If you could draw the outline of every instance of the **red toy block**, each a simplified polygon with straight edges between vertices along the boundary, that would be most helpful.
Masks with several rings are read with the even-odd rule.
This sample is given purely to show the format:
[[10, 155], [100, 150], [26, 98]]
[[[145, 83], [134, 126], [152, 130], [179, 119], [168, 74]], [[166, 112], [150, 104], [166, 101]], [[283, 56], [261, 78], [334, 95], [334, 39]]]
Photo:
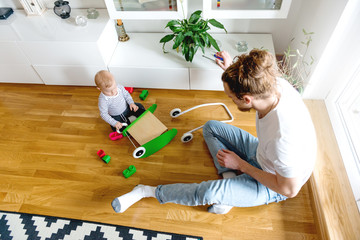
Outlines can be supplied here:
[[103, 158], [105, 156], [105, 152], [101, 149], [97, 152], [97, 155], [101, 158]]
[[126, 90], [130, 93], [134, 92], [133, 91], [133, 87], [124, 87], [125, 89]]
[[109, 138], [113, 141], [123, 138], [123, 135], [115, 131], [116, 132], [113, 132], [109, 134]]

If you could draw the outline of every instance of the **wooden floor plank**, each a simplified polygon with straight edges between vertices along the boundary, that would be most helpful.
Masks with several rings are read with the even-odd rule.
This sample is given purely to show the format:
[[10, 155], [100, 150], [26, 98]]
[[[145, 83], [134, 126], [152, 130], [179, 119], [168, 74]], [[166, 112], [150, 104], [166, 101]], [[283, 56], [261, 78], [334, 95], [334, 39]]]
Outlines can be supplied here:
[[[169, 129], [176, 128], [179, 132], [168, 145], [150, 157], [143, 159], [133, 159], [132, 154], [134, 148], [127, 138], [112, 142], [108, 136], [111, 131], [110, 127], [100, 118], [97, 105], [99, 91], [94, 87], [32, 85], [18, 84], [0, 84], [0, 209], [5, 210], [64, 217], [179, 233], [203, 236], [205, 240], [248, 239], [318, 239], [307, 186], [304, 187], [296, 198], [263, 206], [248, 208], [235, 208], [225, 215], [210, 214], [206, 210], [207, 206], [190, 207], [173, 204], [159, 204], [156, 199], [145, 199], [137, 203], [123, 214], [116, 214], [111, 207], [112, 199], [129, 191], [139, 183], [153, 185], [183, 182], [190, 183], [220, 178], [217, 174], [202, 135], [202, 130], [194, 131], [194, 140], [185, 144], [181, 142], [182, 134], [212, 119], [219, 120], [229, 119], [224, 109], [220, 106], [212, 106], [193, 111], [174, 119], [169, 114], [172, 109], [179, 108], [183, 111], [199, 104], [221, 102], [228, 106], [235, 119], [231, 124], [244, 129], [256, 136], [255, 119], [255, 112], [241, 113], [223, 92], [213, 91], [159, 90], [151, 89], [145, 101], [138, 99], [142, 89], [135, 89], [132, 95], [136, 102], [140, 102], [147, 108], [155, 103], [159, 106], [153, 114]], [[126, 180], [122, 175], [122, 171], [130, 165], [135, 165], [138, 171]], [[99, 149], [103, 149], [112, 159], [107, 165], [96, 154]]]

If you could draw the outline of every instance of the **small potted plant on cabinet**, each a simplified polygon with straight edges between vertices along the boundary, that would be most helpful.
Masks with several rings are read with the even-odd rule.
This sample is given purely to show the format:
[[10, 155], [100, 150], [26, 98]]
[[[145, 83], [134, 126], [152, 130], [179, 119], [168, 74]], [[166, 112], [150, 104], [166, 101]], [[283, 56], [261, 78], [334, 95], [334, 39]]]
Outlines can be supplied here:
[[192, 62], [194, 56], [199, 48], [201, 48], [202, 52], [205, 53], [205, 47], [210, 48], [212, 45], [217, 51], [221, 51], [215, 39], [207, 32], [210, 28], [209, 24], [215, 27], [222, 29], [227, 33], [225, 27], [219, 22], [214, 19], [210, 19], [206, 20], [202, 19], [201, 15], [202, 11], [198, 10], [191, 14], [190, 19], [176, 20], [172, 20], [168, 22], [165, 28], [169, 27], [172, 33], [165, 36], [160, 40], [160, 43], [163, 43], [163, 52], [167, 53], [164, 48], [166, 43], [173, 40], [174, 44], [173, 43], [172, 49], [177, 49], [181, 48], [182, 55], [184, 56], [186, 61]]
[[[304, 89], [304, 81], [306, 81], [310, 75], [312, 66], [315, 60], [311, 55], [309, 60], [308, 57], [308, 50], [309, 46], [312, 41], [312, 36], [315, 32], [308, 32], [303, 28], [303, 32], [305, 39], [301, 43], [304, 47], [304, 51], [302, 54], [299, 49], [294, 49], [289, 45], [284, 54], [282, 58], [278, 63], [280, 72], [283, 78], [289, 82], [298, 92], [302, 94]], [[295, 39], [293, 38], [291, 42]]]

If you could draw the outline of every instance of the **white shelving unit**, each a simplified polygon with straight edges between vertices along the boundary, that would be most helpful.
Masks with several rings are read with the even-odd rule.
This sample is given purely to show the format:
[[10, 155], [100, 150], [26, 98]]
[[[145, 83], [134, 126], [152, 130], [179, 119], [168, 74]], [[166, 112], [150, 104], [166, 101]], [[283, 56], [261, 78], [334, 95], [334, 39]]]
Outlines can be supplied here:
[[110, 18], [115, 19], [173, 19], [186, 18], [187, 14], [187, 0], [104, 0], [109, 13]]
[[28, 59], [18, 45], [19, 37], [15, 31], [11, 27], [10, 23], [14, 20], [15, 16], [11, 15], [9, 20], [1, 20], [0, 29], [0, 51], [1, 55], [0, 62], [0, 82], [23, 83], [35, 83], [42, 84], [43, 82], [34, 69]]
[[[178, 89], [205, 90], [223, 90], [221, 75], [223, 71], [215, 62], [203, 57], [200, 49], [195, 56], [192, 63], [186, 62], [182, 55], [171, 49], [172, 43], [167, 43], [166, 48], [169, 53], [163, 53], [162, 46], [159, 41], [164, 35], [164, 33], [129, 33], [130, 40], [126, 42], [119, 42], [108, 67], [118, 81], [124, 85], [129, 86], [143, 88]], [[239, 41], [245, 41], [248, 43], [249, 51], [254, 48], [263, 48], [268, 50], [274, 54], [274, 48], [271, 34], [211, 34], [215, 39], [221, 42], [221, 49], [227, 51], [233, 56], [243, 54], [236, 50], [235, 44]], [[212, 57], [216, 50], [207, 49], [206, 55]]]
[[226, 19], [266, 19], [287, 18], [288, 13], [291, 5], [291, 0], [230, 0], [223, 0], [219, 1], [215, 0], [203, 0], [203, 14], [205, 18]]
[[[41, 16], [37, 16], [27, 17], [25, 11], [15, 11], [15, 19], [7, 25], [7, 29], [12, 32], [16, 38], [6, 43], [0, 41], [0, 45], [9, 52], [8, 55], [18, 57], [11, 57], [14, 63], [25, 64], [34, 71], [38, 79], [30, 78], [32, 82], [42, 83], [56, 85], [94, 85], [94, 76], [96, 72], [102, 69], [106, 69], [118, 42], [113, 20], [109, 19], [108, 13], [105, 9], [99, 10], [100, 16], [96, 19], [88, 19], [88, 23], [85, 27], [77, 26], [73, 19], [78, 15], [82, 15], [86, 16], [86, 9], [73, 9], [70, 18], [64, 20], [57, 16], [51, 11], [47, 11]], [[12, 75], [10, 69], [4, 69], [4, 76]], [[17, 82], [29, 82], [29, 76], [23, 76], [23, 80]], [[13, 45], [12, 50], [4, 44]], [[12, 78], [8, 78], [9, 82], [14, 82]], [[1, 76], [1, 81], [8, 81]], [[1, 61], [0, 65], [4, 65]]]
[[[114, 74], [117, 81], [123, 85], [131, 87], [147, 88], [201, 90], [223, 90], [221, 75], [223, 71], [214, 61], [203, 57], [200, 48], [195, 56], [192, 63], [186, 62], [182, 54], [171, 49], [172, 43], [167, 43], [166, 48], [169, 53], [163, 54], [162, 45], [159, 41], [166, 33], [128, 33], [130, 40], [125, 42], [118, 42], [114, 20], [110, 19], [106, 9], [99, 10], [100, 16], [96, 19], [89, 19], [86, 27], [77, 26], [74, 22], [75, 15], [86, 15], [86, 9], [73, 9], [71, 13], [72, 18], [64, 20], [49, 11], [40, 16], [32, 17], [27, 17], [24, 11], [14, 11], [15, 19], [8, 24], [0, 25], [0, 50], [6, 57], [0, 58], [1, 82], [36, 83], [43, 83], [51, 85], [79, 85], [94, 86], [93, 78], [97, 71], [104, 69], [108, 69]], [[233, 56], [243, 54], [236, 49], [236, 42], [241, 41], [247, 41], [249, 51], [254, 48], [265, 48], [274, 54], [274, 48], [271, 34], [211, 34], [221, 45], [221, 49], [227, 51]], [[206, 49], [206, 55], [213, 59], [215, 49]]]

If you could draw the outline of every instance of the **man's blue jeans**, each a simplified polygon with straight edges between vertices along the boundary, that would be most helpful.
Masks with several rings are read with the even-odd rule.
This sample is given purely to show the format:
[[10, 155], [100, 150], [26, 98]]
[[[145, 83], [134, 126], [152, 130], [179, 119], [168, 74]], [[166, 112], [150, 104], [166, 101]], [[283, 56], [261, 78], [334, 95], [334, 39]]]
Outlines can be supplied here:
[[[174, 203], [191, 206], [213, 204], [220, 204], [239, 207], [249, 207], [267, 204], [273, 202], [278, 202], [286, 199], [286, 197], [271, 190], [263, 185], [245, 173], [229, 179], [210, 180], [199, 183], [159, 185], [156, 190], [156, 197], [160, 203]], [[260, 169], [261, 168], [256, 159], [256, 152], [258, 143], [258, 139], [247, 132], [234, 126], [217, 121], [211, 120], [206, 123], [203, 128], [203, 135], [214, 161], [215, 166], [220, 174], [227, 171], [234, 171], [220, 166], [216, 157], [218, 150], [223, 149], [227, 149], [233, 151], [250, 164]]]

